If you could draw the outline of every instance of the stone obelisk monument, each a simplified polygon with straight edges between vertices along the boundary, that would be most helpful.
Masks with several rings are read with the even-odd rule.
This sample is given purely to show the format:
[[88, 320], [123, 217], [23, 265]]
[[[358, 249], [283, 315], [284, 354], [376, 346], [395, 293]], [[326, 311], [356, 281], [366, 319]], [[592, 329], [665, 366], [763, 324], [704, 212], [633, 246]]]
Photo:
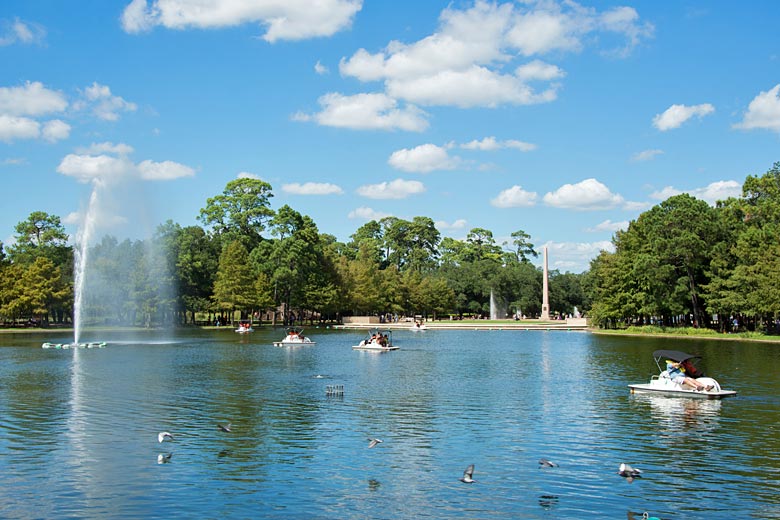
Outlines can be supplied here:
[[550, 320], [549, 308], [548, 285], [548, 250], [546, 246], [543, 249], [543, 282], [542, 309], [540, 319], [543, 320]]

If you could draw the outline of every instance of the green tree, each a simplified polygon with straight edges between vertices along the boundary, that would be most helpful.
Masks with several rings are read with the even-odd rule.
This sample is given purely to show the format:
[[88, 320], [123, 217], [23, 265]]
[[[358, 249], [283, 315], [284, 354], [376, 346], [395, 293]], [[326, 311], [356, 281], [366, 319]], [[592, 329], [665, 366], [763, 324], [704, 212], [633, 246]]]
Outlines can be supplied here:
[[238, 240], [244, 241], [245, 247], [249, 250], [253, 249], [263, 239], [262, 235], [268, 221], [275, 213], [269, 208], [272, 186], [262, 180], [247, 178], [240, 178], [228, 182], [222, 194], [208, 199], [205, 208], [200, 210], [199, 220], [227, 242]]
[[217, 308], [223, 311], [228, 311], [232, 314], [237, 310], [242, 311], [242, 317], [256, 306], [258, 302], [256, 287], [257, 278], [253, 273], [249, 263], [249, 256], [246, 249], [241, 242], [236, 240], [227, 244], [220, 256], [218, 269], [214, 284], [213, 299]]
[[380, 269], [373, 250], [369, 244], [363, 243], [355, 260], [346, 262], [346, 272], [341, 273], [344, 281], [348, 298], [345, 304], [351, 313], [359, 315], [377, 313], [385, 308], [385, 295], [383, 291], [384, 286]]
[[556, 270], [551, 272], [549, 278], [550, 306], [551, 311], [564, 315], [573, 314], [575, 307], [580, 311], [585, 307], [585, 296], [582, 284], [583, 275], [569, 272], [564, 273], [560, 273]]
[[70, 264], [72, 256], [71, 249], [67, 244], [68, 236], [58, 216], [41, 211], [36, 211], [31, 213], [26, 220], [18, 223], [15, 227], [15, 244], [9, 248], [8, 253], [11, 262], [23, 264], [32, 264], [36, 258], [43, 256], [50, 259], [57, 266], [66, 266]]
[[471, 261], [483, 260], [485, 259], [499, 261], [502, 255], [500, 247], [496, 245], [493, 233], [489, 230], [481, 228], [473, 228], [468, 234], [466, 238], [467, 247], [465, 249], [466, 258]]
[[11, 276], [5, 277], [0, 287], [0, 314], [13, 318], [35, 318], [42, 324], [46, 324], [51, 309], [56, 305], [62, 305], [64, 299], [71, 296], [70, 287], [63, 283], [63, 279], [59, 268], [48, 258], [42, 256], [35, 259], [31, 265], [13, 264], [5, 269], [5, 273]]
[[710, 273], [712, 280], [705, 288], [710, 298], [708, 310], [721, 314], [721, 328], [725, 324], [727, 315], [745, 316], [758, 323], [775, 320], [780, 313], [779, 267], [778, 256], [780, 252], [780, 163], [776, 163], [763, 176], [748, 176], [743, 185], [742, 199], [726, 201], [718, 206], [720, 216], [729, 239], [715, 248]]
[[722, 228], [715, 210], [706, 203], [687, 194], [682, 194], [671, 197], [642, 215], [638, 220], [646, 222], [649, 251], [653, 258], [656, 276], [655, 283], [664, 284], [673, 289], [666, 306], [673, 312], [680, 309], [673, 304], [682, 305], [682, 298], [689, 300], [690, 304], [687, 308], [693, 316], [695, 324], [702, 325], [708, 322], [708, 318], [704, 312], [700, 286], [707, 283], [706, 273], [712, 254], [713, 247], [722, 237]]
[[[531, 256], [535, 258], [539, 256], [530, 240], [530, 235], [521, 230], [518, 230], [511, 233], [512, 241], [511, 243], [514, 247], [513, 252], [517, 261], [520, 262], [528, 262]], [[503, 245], [507, 245], [506, 241]]]
[[276, 238], [271, 246], [265, 269], [271, 269], [270, 279], [275, 290], [278, 303], [284, 303], [285, 313], [285, 323], [289, 323], [290, 313], [294, 309], [299, 309], [298, 315], [302, 314], [310, 284], [317, 283], [317, 278], [314, 274], [318, 268], [321, 257], [319, 248], [319, 233], [312, 219], [297, 212], [286, 205], [279, 209], [271, 222], [271, 232]]
[[591, 323], [604, 328], [614, 328], [630, 317], [636, 315], [636, 309], [633, 304], [631, 283], [628, 274], [627, 256], [605, 251], [601, 251], [599, 255], [591, 261], [589, 270], [585, 278], [586, 290], [593, 303], [590, 312]]
[[191, 317], [191, 321], [195, 323], [195, 312], [204, 311], [211, 309], [211, 299], [214, 281], [219, 265], [219, 255], [218, 242], [210, 238], [200, 226], [189, 226], [182, 228], [178, 236], [178, 256], [176, 260], [176, 267], [178, 274], [181, 298], [185, 308]]

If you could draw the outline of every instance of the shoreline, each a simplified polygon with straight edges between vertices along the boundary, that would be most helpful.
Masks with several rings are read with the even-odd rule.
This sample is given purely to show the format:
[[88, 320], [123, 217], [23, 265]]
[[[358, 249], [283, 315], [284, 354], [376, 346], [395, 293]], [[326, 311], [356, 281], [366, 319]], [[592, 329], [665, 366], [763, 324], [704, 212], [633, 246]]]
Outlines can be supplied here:
[[705, 334], [699, 335], [664, 333], [638, 333], [623, 331], [599, 329], [589, 329], [589, 332], [597, 335], [608, 336], [635, 337], [654, 337], [671, 339], [692, 340], [713, 340], [717, 341], [750, 342], [776, 343], [780, 344], [780, 337], [765, 337], [761, 338], [749, 337], [745, 337], [729, 333], [713, 335]]
[[[425, 321], [426, 328], [418, 331], [437, 330], [529, 331], [534, 330], [584, 332], [605, 336], [612, 336], [646, 338], [658, 338], [688, 340], [706, 340], [744, 342], [780, 343], [780, 336], [759, 338], [742, 336], [735, 334], [704, 334], [700, 335], [690, 334], [628, 332], [619, 330], [593, 328], [578, 323], [569, 325], [564, 321], [550, 321], [528, 320], [518, 322], [505, 320], [461, 321]], [[341, 330], [366, 330], [378, 328], [396, 331], [403, 330], [414, 330], [410, 323], [353, 323], [349, 324], [304, 325], [301, 327], [312, 329], [327, 328]], [[0, 334], [52, 334], [73, 333], [73, 327], [54, 327], [50, 328], [0, 328]], [[85, 328], [89, 331], [100, 331], [123, 332], [169, 330], [164, 328], [118, 327], [106, 327]], [[211, 326], [196, 326], [188, 325], [174, 328], [179, 329], [230, 330], [230, 326], [215, 327]], [[258, 328], [285, 329], [284, 325], [261, 324]]]

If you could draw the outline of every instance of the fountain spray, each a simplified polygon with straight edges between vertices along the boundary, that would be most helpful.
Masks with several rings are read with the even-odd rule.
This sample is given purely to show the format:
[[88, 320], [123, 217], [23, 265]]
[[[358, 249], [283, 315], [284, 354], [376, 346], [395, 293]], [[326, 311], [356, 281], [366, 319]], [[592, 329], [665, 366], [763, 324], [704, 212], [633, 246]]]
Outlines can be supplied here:
[[84, 297], [85, 274], [86, 270], [89, 244], [95, 229], [98, 200], [98, 194], [101, 183], [99, 179], [93, 179], [93, 189], [90, 198], [88, 208], [81, 226], [77, 235], [77, 247], [75, 248], [74, 279], [74, 345], [79, 345], [82, 328]]

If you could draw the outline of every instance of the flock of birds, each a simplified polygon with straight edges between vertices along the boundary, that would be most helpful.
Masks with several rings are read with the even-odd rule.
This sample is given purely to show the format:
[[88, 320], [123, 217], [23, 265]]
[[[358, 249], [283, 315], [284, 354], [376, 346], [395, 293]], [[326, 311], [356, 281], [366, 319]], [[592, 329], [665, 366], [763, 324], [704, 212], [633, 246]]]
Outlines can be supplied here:
[[[642, 471], [626, 463], [620, 463], [617, 474], [624, 478], [630, 483], [635, 479], [641, 477]], [[477, 482], [474, 478], [475, 464], [469, 464], [464, 471], [462, 476], [459, 480], [464, 483], [471, 484]], [[551, 468], [558, 468], [558, 464], [545, 458], [541, 458], [538, 462], [540, 469]], [[163, 464], [171, 462], [173, 452], [158, 454], [157, 460], [158, 464]], [[167, 440], [174, 440], [174, 435], [167, 431], [158, 432], [158, 442], [162, 444]], [[368, 448], [371, 449], [384, 442], [381, 438], [368, 437]], [[217, 427], [221, 432], [229, 433], [232, 432], [232, 423], [223, 424], [218, 422]], [[651, 517], [645, 512], [642, 517], [644, 519], [651, 519], [656, 517]], [[543, 496], [544, 499], [557, 499], [557, 497], [551, 496]]]
[[[173, 452], [166, 453], [159, 453], [157, 457], [157, 464], [163, 464], [171, 462]], [[174, 440], [174, 436], [170, 432], [166, 431], [158, 432], [157, 440], [161, 444], [167, 440]], [[232, 432], [232, 424], [230, 423], [224, 424], [218, 423], [217, 427], [220, 431], [229, 433]]]
[[[640, 478], [642, 471], [626, 463], [621, 463], [617, 473], [622, 477], [626, 478], [628, 482], [632, 482], [635, 478]], [[464, 483], [471, 484], [476, 482], [473, 477], [475, 465], [471, 463], [464, 471], [462, 476], [459, 480]], [[558, 464], [542, 457], [538, 462], [540, 468], [553, 468], [558, 467]], [[160, 453], [157, 458], [158, 464], [169, 463], [174, 453], [170, 452], [168, 453]], [[169, 431], [163, 431], [158, 434], [158, 442], [162, 443], [167, 440], [174, 440], [174, 436]], [[368, 449], [371, 449], [384, 442], [382, 439], [369, 437]], [[217, 427], [220, 431], [229, 433], [232, 432], [231, 423], [223, 424], [218, 423]]]

